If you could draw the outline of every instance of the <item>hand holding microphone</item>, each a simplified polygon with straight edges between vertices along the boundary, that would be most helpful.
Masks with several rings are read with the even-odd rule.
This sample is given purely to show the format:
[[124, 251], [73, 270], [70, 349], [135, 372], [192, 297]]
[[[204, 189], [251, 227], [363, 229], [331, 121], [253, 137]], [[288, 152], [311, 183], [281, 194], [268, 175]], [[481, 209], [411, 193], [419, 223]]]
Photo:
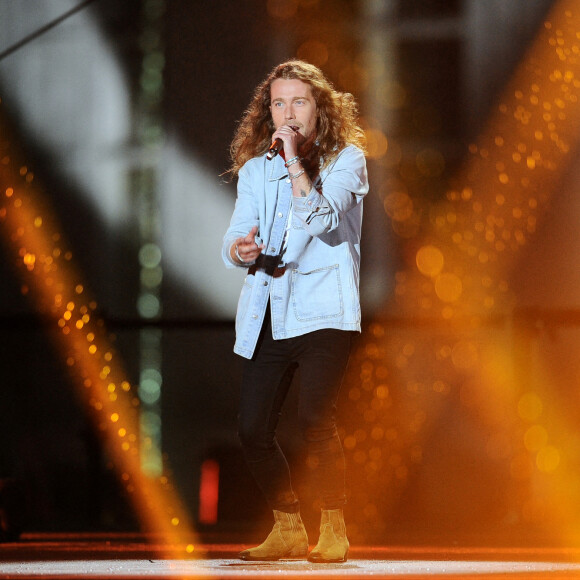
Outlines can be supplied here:
[[[291, 156], [294, 156], [297, 152], [297, 141], [301, 136], [298, 126], [283, 125], [274, 132], [272, 143], [266, 155], [268, 160], [272, 160], [275, 156], [279, 154], [282, 149], [286, 149], [286, 153]], [[294, 147], [291, 146], [294, 141]], [[295, 149], [295, 151], [291, 151], [291, 149]], [[287, 139], [283, 139], [284, 136]]]

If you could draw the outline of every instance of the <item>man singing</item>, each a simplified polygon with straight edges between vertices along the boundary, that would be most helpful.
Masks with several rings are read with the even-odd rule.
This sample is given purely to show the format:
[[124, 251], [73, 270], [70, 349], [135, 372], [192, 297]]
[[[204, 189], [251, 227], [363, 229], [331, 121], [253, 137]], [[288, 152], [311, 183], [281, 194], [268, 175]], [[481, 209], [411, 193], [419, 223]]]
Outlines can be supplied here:
[[309, 539], [300, 516], [299, 501], [292, 488], [288, 463], [276, 440], [276, 426], [295, 370], [300, 367], [299, 426], [322, 505], [319, 542], [307, 557], [312, 562], [345, 562], [349, 548], [343, 514], [345, 500], [345, 460], [335, 421], [337, 398], [348, 360], [353, 332], [360, 332], [359, 269], [363, 198], [368, 190], [363, 131], [357, 123], [357, 107], [352, 95], [335, 90], [317, 67], [296, 59], [278, 65], [258, 88], [237, 129], [231, 147], [231, 174], [238, 177], [237, 199], [229, 228], [224, 237], [222, 253], [226, 266], [248, 269], [237, 309], [235, 352], [245, 358], [240, 392], [239, 435], [246, 462], [274, 514], [274, 528], [262, 544], [239, 553], [243, 560], [274, 560], [307, 556]]

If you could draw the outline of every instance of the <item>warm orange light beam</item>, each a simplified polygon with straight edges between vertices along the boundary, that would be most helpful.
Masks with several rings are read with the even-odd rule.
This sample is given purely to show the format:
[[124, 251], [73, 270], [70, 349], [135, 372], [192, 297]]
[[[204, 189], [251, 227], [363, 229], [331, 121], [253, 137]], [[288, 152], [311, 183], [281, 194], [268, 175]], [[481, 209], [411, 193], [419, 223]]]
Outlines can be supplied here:
[[[528, 240], [536, 230], [539, 219], [568, 164], [576, 158], [580, 136], [580, 8], [575, 0], [560, 0], [554, 6], [538, 36], [514, 74], [481, 136], [469, 147], [469, 158], [454, 179], [445, 200], [431, 205], [421, 200], [396, 198], [396, 207], [407, 211], [390, 213], [402, 232], [412, 232], [423, 215], [420, 231], [407, 245], [408, 267], [397, 274], [395, 307], [387, 307], [409, 324], [395, 331], [378, 316], [361, 348], [355, 353], [346, 391], [357, 416], [346, 420], [357, 425], [344, 433], [345, 448], [357, 470], [361, 520], [357, 527], [388, 531], [388, 516], [413, 472], [420, 472], [430, 435], [445, 411], [457, 403], [465, 415], [488, 434], [485, 459], [495, 464], [499, 478], [495, 482], [466, 481], [483, 494], [492, 483], [507, 501], [476, 513], [483, 523], [496, 508], [498, 520], [534, 525], [546, 536], [558, 538], [577, 532], [579, 494], [578, 451], [572, 443], [575, 425], [568, 425], [555, 398], [550, 399], [548, 376], [540, 393], [518, 383], [519, 371], [514, 353], [513, 300], [508, 277]], [[447, 465], [455, 469], [465, 469], [460, 458], [449, 457]], [[547, 405], [559, 419], [545, 423]], [[454, 517], [461, 518], [452, 505], [444, 508]], [[481, 532], [480, 520], [472, 518], [471, 526]], [[510, 513], [502, 517], [501, 508], [509, 503]], [[385, 210], [393, 210], [392, 199], [386, 199]], [[438, 484], [449, 488], [453, 483], [448, 479]], [[405, 219], [414, 226], [404, 227]]]
[[22, 282], [22, 292], [29, 296], [40, 315], [47, 320], [49, 332], [59, 347], [58, 351], [69, 368], [80, 399], [89, 410], [107, 452], [110, 457], [143, 525], [144, 530], [155, 536], [160, 551], [167, 557], [194, 557], [194, 532], [185, 510], [169, 478], [165, 475], [155, 478], [146, 477], [140, 469], [138, 399], [126, 377], [121, 360], [112, 348], [102, 321], [98, 316], [96, 303], [91, 299], [79, 273], [74, 266], [72, 254], [66, 247], [59, 224], [32, 172], [21, 160], [0, 107], [0, 221], [2, 233], [15, 260]]

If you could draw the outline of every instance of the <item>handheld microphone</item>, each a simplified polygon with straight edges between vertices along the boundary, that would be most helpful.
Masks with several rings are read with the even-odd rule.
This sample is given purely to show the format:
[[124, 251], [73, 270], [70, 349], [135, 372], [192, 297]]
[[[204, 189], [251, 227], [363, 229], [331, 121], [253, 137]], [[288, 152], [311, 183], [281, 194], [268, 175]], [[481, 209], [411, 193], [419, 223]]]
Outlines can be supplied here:
[[283, 148], [283, 142], [280, 138], [276, 138], [270, 147], [266, 155], [267, 159], [270, 160], [274, 158]]

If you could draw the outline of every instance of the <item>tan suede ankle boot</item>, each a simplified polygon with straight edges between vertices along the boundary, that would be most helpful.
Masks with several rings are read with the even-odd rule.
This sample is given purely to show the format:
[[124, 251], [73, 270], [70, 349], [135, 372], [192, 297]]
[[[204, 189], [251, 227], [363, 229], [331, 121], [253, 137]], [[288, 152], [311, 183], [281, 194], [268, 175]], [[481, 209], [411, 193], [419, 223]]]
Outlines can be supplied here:
[[315, 563], [328, 563], [345, 562], [348, 556], [349, 544], [346, 534], [346, 529], [342, 509], [334, 509], [332, 510], [322, 510], [320, 530], [320, 535], [318, 543], [308, 556], [308, 560]]
[[307, 533], [299, 513], [288, 513], [274, 510], [274, 515], [275, 523], [272, 530], [264, 542], [260, 545], [240, 552], [239, 557], [244, 560], [254, 561], [277, 560], [284, 558], [298, 558], [306, 556], [308, 549], [308, 540]]

